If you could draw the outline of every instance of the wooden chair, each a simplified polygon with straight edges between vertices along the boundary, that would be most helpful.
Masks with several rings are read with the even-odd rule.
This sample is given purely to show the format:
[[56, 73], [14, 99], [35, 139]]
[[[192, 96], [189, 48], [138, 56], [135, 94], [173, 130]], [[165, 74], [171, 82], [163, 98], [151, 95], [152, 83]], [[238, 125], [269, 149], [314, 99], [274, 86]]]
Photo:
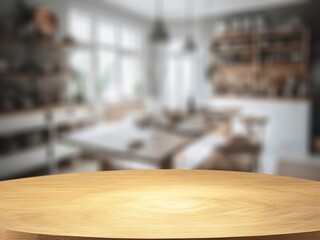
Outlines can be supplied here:
[[264, 138], [264, 136], [267, 124], [267, 120], [265, 117], [255, 116], [245, 115], [240, 118], [240, 119], [246, 130], [246, 133], [248, 137], [254, 140], [258, 141], [263, 142]]
[[259, 143], [250, 141], [248, 138], [240, 137], [234, 137], [231, 141], [224, 145], [218, 148], [219, 149], [205, 161], [200, 165], [199, 164], [198, 169], [204, 169], [221, 170], [232, 171], [255, 172], [258, 170], [258, 163], [261, 147]]
[[233, 133], [233, 126], [235, 118], [240, 112], [240, 110], [239, 108], [231, 107], [230, 108], [226, 108], [220, 109], [217, 108], [213, 109], [203, 109], [203, 111], [204, 115], [208, 118], [210, 118], [216, 121], [216, 123], [222, 123], [224, 126], [225, 124], [225, 131], [224, 135], [229, 138], [231, 138]]

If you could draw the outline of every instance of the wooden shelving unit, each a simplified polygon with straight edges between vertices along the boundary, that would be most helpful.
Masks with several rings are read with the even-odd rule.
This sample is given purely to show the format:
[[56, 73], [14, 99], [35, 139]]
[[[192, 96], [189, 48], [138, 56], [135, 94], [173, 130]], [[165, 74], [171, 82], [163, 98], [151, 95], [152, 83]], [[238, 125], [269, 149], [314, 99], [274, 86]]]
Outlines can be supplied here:
[[[308, 27], [290, 31], [271, 31], [260, 33], [249, 34], [245, 33], [225, 34], [213, 39], [211, 45], [212, 56], [214, 64], [214, 70], [213, 79], [216, 91], [220, 95], [226, 94], [251, 95], [257, 96], [262, 95], [266, 96], [273, 95], [276, 97], [301, 97], [302, 93], [297, 90], [307, 85], [309, 80], [309, 59], [310, 33]], [[284, 89], [289, 87], [293, 89], [290, 95], [289, 91]]]
[[[46, 107], [49, 104], [59, 104], [65, 102], [65, 95], [63, 95], [63, 90], [62, 81], [70, 79], [71, 73], [66, 63], [68, 52], [64, 51], [75, 46], [52, 39], [39, 38], [33, 37], [28, 39], [15, 33], [9, 34], [0, 34], [1, 59], [6, 62], [7, 67], [0, 72], [1, 98], [2, 103], [6, 102], [9, 107], [5, 107], [1, 103], [0, 110], [0, 114], [10, 112], [25, 111], [25, 108], [30, 108], [29, 105], [34, 109]], [[55, 87], [60, 89], [56, 91]], [[50, 94], [47, 94], [50, 88]]]
[[8, 65], [0, 74], [1, 101], [0, 114], [0, 180], [7, 179], [20, 176], [34, 170], [41, 168], [49, 169], [49, 173], [57, 173], [58, 165], [60, 161], [71, 158], [81, 153], [81, 149], [62, 144], [61, 138], [66, 133], [82, 126], [92, 124], [95, 120], [95, 109], [88, 104], [68, 103], [65, 93], [67, 81], [71, 73], [67, 63], [68, 55], [72, 45], [52, 39], [46, 39], [33, 37], [28, 39], [13, 33], [0, 36], [0, 56]]

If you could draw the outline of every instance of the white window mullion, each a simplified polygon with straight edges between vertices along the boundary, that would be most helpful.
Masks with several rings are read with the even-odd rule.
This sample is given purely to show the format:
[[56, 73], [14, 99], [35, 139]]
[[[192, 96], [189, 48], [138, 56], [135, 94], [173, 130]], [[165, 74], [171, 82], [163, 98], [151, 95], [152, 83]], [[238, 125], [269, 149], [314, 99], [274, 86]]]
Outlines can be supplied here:
[[78, 98], [78, 94], [85, 98], [84, 100], [90, 101], [94, 95], [94, 87], [92, 84], [94, 80], [93, 75], [93, 61], [92, 63], [94, 57], [92, 53], [93, 47], [92, 37], [93, 31], [92, 33], [93, 21], [92, 16], [85, 11], [76, 9], [71, 9], [69, 17], [69, 32], [75, 39], [79, 43], [79, 47], [71, 54], [70, 62], [72, 67], [75, 72], [72, 83], [74, 86], [76, 92], [74, 93]]
[[121, 44], [123, 36], [122, 31], [123, 25], [121, 24], [119, 24], [117, 30], [116, 37], [117, 41], [115, 42], [119, 43], [116, 45], [116, 49], [117, 73], [117, 83], [119, 96], [119, 100], [122, 99], [123, 99], [123, 91], [122, 87], [123, 83], [122, 64], [122, 53]]
[[93, 79], [92, 83], [94, 91], [93, 93], [94, 95], [92, 100], [95, 102], [100, 102], [101, 100], [101, 95], [100, 97], [98, 93], [99, 83], [99, 72], [98, 74], [99, 68], [98, 69], [99, 63], [99, 59], [98, 54], [99, 54], [98, 31], [97, 24], [98, 19], [93, 14], [92, 19], [92, 63]]
[[86, 96], [87, 100], [98, 103], [101, 101], [120, 101], [126, 98], [132, 98], [137, 97], [137, 90], [138, 84], [142, 84], [142, 74], [141, 67], [143, 64], [142, 38], [139, 30], [129, 24], [120, 24], [109, 20], [103, 17], [94, 15], [82, 10], [74, 9], [70, 12], [70, 33], [80, 45], [72, 56], [72, 62], [77, 72], [77, 78], [86, 82], [81, 85], [85, 85]]

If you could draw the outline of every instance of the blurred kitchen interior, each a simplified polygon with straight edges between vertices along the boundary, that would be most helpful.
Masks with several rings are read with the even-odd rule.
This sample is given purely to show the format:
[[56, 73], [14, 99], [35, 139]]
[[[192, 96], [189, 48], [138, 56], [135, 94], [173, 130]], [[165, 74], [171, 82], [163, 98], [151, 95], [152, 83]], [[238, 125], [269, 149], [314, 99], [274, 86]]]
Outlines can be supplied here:
[[51, 174], [106, 170], [139, 169], [209, 169], [254, 172], [283, 175], [320, 180], [320, 57], [319, 52], [320, 4], [317, 0], [77, 0], [0, 0], [0, 180]]

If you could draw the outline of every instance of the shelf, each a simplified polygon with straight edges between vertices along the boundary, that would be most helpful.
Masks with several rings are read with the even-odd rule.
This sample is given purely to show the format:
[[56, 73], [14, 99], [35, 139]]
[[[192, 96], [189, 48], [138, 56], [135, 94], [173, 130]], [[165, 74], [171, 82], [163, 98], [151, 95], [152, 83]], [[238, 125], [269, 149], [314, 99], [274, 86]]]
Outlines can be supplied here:
[[[56, 50], [65, 50], [75, 47], [73, 46], [65, 43], [52, 40], [38, 40], [34, 43], [38, 46], [46, 47], [48, 48], [52, 48]], [[0, 35], [0, 42], [4, 43], [13, 44], [24, 44], [26, 43], [26, 39], [16, 34], [11, 34], [9, 35]]]
[[40, 146], [29, 150], [14, 154], [4, 157], [5, 156], [0, 157], [0, 178], [3, 179], [10, 178], [11, 176], [20, 174], [24, 172], [31, 171], [36, 168], [40, 166], [44, 166], [46, 163], [46, 147], [44, 146]]
[[39, 130], [46, 129], [47, 127], [46, 115], [44, 111], [27, 111], [23, 114], [18, 115], [14, 114], [6, 115], [0, 115], [0, 134], [4, 136], [7, 135], [13, 135], [19, 133], [31, 131], [35, 130]]
[[223, 72], [227, 71], [232, 72], [246, 72], [249, 74], [258, 73], [265, 74], [263, 73], [271, 74], [271, 75], [275, 73], [284, 73], [281, 75], [295, 74], [299, 74], [303, 76], [303, 77], [307, 77], [308, 75], [308, 70], [306, 66], [302, 63], [263, 63], [259, 65], [254, 63], [250, 63], [246, 64], [228, 64], [218, 65], [217, 68], [216, 72]]
[[305, 33], [306, 29], [303, 27], [300, 29], [292, 30], [288, 31], [272, 30], [267, 31], [260, 33], [249, 33], [243, 32], [227, 33], [214, 37], [214, 41], [221, 42], [239, 40], [254, 40], [259, 38], [260, 37], [279, 37], [277, 38], [286, 37], [299, 36]]
[[214, 99], [223, 100], [242, 100], [263, 101], [280, 102], [299, 103], [309, 103], [310, 101], [310, 99], [306, 98], [290, 98], [282, 97], [284, 98], [276, 97], [263, 97], [249, 96], [242, 96], [229, 94], [224, 95], [220, 94], [215, 94]]
[[306, 33], [306, 28], [302, 27], [303, 28], [292, 30], [287, 31], [273, 30], [267, 31], [259, 34], [260, 37], [276, 37], [280, 38], [285, 37], [300, 36], [305, 33]]
[[[47, 146], [43, 145], [25, 151], [13, 154], [6, 156], [0, 156], [0, 179], [7, 179], [14, 176], [25, 173], [35, 170], [39, 168], [48, 166], [47, 157]], [[54, 164], [58, 163], [62, 160], [68, 158], [78, 155], [81, 152], [78, 148], [67, 146], [57, 142], [54, 146], [55, 157], [53, 158]]]
[[76, 124], [82, 122], [90, 122], [93, 117], [92, 110], [89, 105], [84, 104], [82, 105], [54, 105], [31, 110], [19, 111], [14, 112], [16, 113], [4, 114], [0, 115], [0, 135], [12, 135], [35, 130], [39, 130], [48, 129], [48, 122], [47, 118], [49, 113], [54, 117], [52, 121], [55, 128], [64, 125], [71, 125]]
[[21, 115], [24, 115], [32, 113], [39, 113], [57, 110], [59, 109], [74, 108], [86, 107], [89, 108], [91, 104], [87, 104], [83, 103], [85, 104], [55, 104], [44, 106], [33, 108], [27, 109], [15, 110], [4, 112], [0, 112], [0, 118], [7, 117], [13, 117]]
[[224, 34], [220, 36], [218, 36], [214, 38], [213, 43], [217, 43], [233, 41], [250, 41], [254, 40], [254, 36], [253, 34], [245, 33], [231, 33], [229, 34]]
[[[228, 90], [228, 88], [242, 88], [254, 92], [255, 86], [262, 78], [265, 84], [274, 87], [275, 91], [282, 91], [280, 81], [287, 81], [292, 79], [306, 83], [310, 80], [309, 62], [308, 60], [310, 43], [309, 34], [309, 30], [306, 26], [297, 30], [287, 31], [267, 31], [263, 33], [258, 33], [248, 34], [244, 32], [235, 34], [226, 34], [212, 40], [211, 50], [217, 60], [213, 74], [214, 83], [223, 90]], [[246, 94], [250, 97], [250, 92]], [[224, 93], [229, 91], [220, 91]]]
[[[23, 81], [30, 80], [31, 78], [29, 74], [23, 73], [10, 72], [6, 73], [0, 73], [0, 80], [8, 80], [6, 79], [13, 80], [19, 80]], [[67, 72], [60, 72], [58, 73], [43, 74], [39, 75], [35, 74], [35, 75], [37, 79], [46, 80], [50, 80], [59, 78], [63, 78], [67, 77], [69, 73]]]
[[224, 55], [240, 55], [249, 54], [253, 54], [253, 52], [254, 52], [252, 48], [246, 47], [240, 47], [242, 48], [236, 47], [238, 48], [222, 49], [215, 49], [213, 50], [215, 54]]
[[308, 76], [308, 70], [306, 66], [302, 63], [301, 62], [299, 63], [263, 63], [261, 66], [264, 72], [271, 72], [269, 73], [275, 72], [279, 72], [295, 74], [302, 74]]
[[248, 70], [253, 71], [257, 70], [259, 66], [256, 65], [252, 63], [247, 63], [245, 64], [226, 64], [218, 65], [218, 69], [225, 70], [234, 70], [238, 71], [241, 70], [239, 71]]
[[303, 44], [289, 44], [285, 45], [265, 45], [260, 48], [265, 52], [288, 52], [301, 51], [302, 45]]
[[[300, 55], [302, 64], [307, 65], [308, 63], [307, 59], [309, 47], [309, 37], [307, 28], [301, 28], [301, 29], [290, 31], [285, 32], [275, 31], [270, 31], [262, 33], [253, 33], [255, 34], [242, 33], [226, 34], [218, 37], [212, 40], [211, 51], [222, 59], [227, 57], [231, 55], [238, 56], [245, 56], [247, 57], [252, 56], [254, 61], [260, 64], [260, 60], [263, 56], [263, 53], [267, 53], [272, 56], [272, 54], [282, 54], [299, 53]], [[269, 36], [269, 38], [273, 38], [278, 41], [275, 43], [269, 43], [265, 42]], [[288, 41], [292, 36], [296, 36], [300, 38], [291, 40], [293, 41]], [[248, 41], [245, 44], [244, 41]]]
[[49, 106], [44, 106], [32, 108], [24, 109], [15, 110], [5, 111], [0, 112], [0, 118], [11, 117], [17, 117], [22, 115], [38, 113], [44, 112], [49, 110], [48, 109], [52, 108], [60, 105], [47, 105]]

